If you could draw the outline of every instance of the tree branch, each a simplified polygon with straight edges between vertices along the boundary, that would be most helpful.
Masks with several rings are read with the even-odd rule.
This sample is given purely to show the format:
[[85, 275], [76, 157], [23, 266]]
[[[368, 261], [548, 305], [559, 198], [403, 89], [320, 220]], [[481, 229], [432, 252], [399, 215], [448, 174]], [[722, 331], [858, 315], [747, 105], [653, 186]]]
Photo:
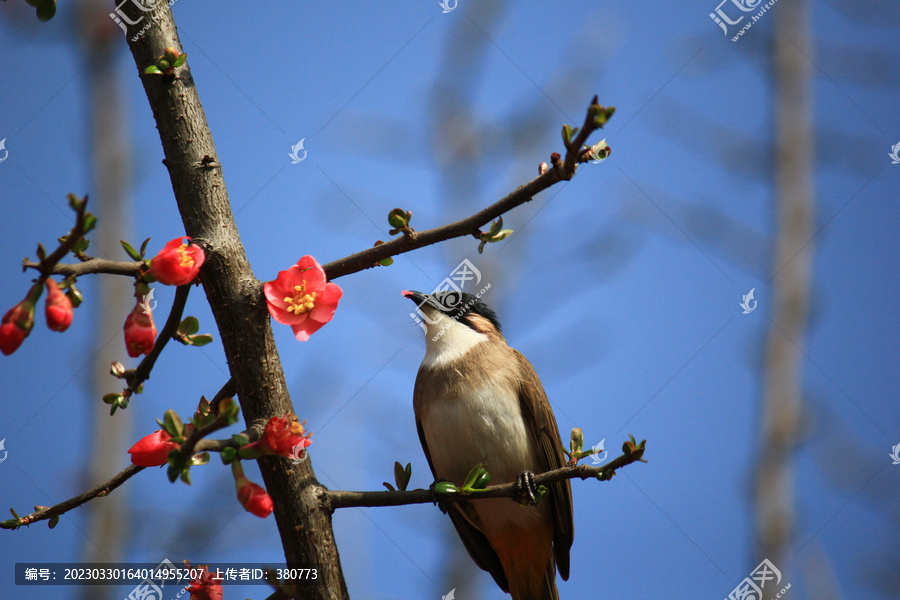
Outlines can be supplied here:
[[[438, 502], [449, 503], [460, 501], [474, 501], [485, 498], [498, 498], [503, 497], [516, 499], [520, 496], [516, 482], [488, 487], [483, 490], [468, 494], [457, 492], [441, 492], [429, 490], [385, 491], [367, 491], [363, 492], [351, 491], [324, 490], [321, 495], [322, 504], [332, 511], [339, 508], [358, 507], [377, 507], [432, 503]], [[618, 469], [638, 461], [647, 462], [642, 460], [643, 450], [627, 454], [623, 454], [609, 463], [596, 467], [585, 465], [567, 466], [537, 475], [534, 479], [536, 485], [546, 485], [567, 479], [580, 478], [580, 479], [597, 478], [605, 481], [610, 479]]]
[[417, 231], [415, 236], [402, 235], [392, 240], [328, 263], [323, 267], [329, 280], [377, 266], [381, 260], [457, 237], [472, 235], [478, 240], [481, 227], [514, 208], [531, 200], [533, 196], [561, 181], [570, 180], [574, 175], [578, 164], [589, 161], [588, 151], [581, 146], [592, 132], [601, 127], [596, 120], [597, 110], [603, 108], [598, 103], [598, 99], [595, 95], [588, 109], [584, 125], [567, 149], [565, 163], [557, 153], [552, 158], [554, 167], [509, 194], [495, 203], [464, 219], [439, 227], [423, 231]]
[[[53, 266], [47, 274], [56, 274], [66, 276], [81, 276], [87, 274], [107, 274], [131, 276], [139, 275], [143, 262], [135, 262], [116, 261], [97, 258], [91, 258], [81, 263], [60, 263]], [[43, 272], [44, 270], [41, 264], [26, 260], [23, 264], [23, 269], [32, 268]]]
[[89, 491], [58, 504], [32, 513], [20, 518], [7, 520], [0, 522], [0, 528], [7, 529], [16, 529], [21, 526], [48, 519], [76, 508], [95, 498], [105, 496], [118, 487], [138, 472], [142, 471], [145, 467], [130, 465], [112, 478]]

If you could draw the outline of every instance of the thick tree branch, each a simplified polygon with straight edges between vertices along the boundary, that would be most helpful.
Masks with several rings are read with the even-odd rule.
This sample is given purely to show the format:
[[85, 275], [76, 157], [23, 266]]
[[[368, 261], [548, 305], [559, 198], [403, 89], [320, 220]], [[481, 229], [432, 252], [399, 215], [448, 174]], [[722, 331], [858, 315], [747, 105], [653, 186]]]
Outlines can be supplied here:
[[561, 181], [569, 180], [574, 176], [578, 163], [583, 163], [590, 159], [588, 152], [582, 146], [592, 132], [601, 127], [596, 122], [596, 116], [599, 105], [595, 95], [588, 109], [584, 125], [567, 149], [565, 163], [558, 154], [553, 155], [553, 167], [493, 204], [466, 218], [443, 226], [423, 231], [417, 231], [415, 236], [403, 235], [387, 242], [329, 263], [323, 266], [329, 280], [377, 266], [381, 260], [457, 237], [472, 235], [478, 240], [481, 227], [514, 208], [531, 200], [533, 196]]
[[[273, 335], [260, 281], [254, 276], [236, 227], [223, 175], [207, 120], [190, 70], [191, 58], [171, 75], [144, 74], [145, 68], [156, 64], [169, 46], [181, 52], [181, 46], [168, 2], [160, 2], [147, 9], [128, 2], [119, 9], [131, 20], [148, 19], [154, 24], [144, 36], [127, 39], [156, 123], [173, 190], [187, 235], [206, 250], [206, 261], [198, 274], [216, 322], [232, 378], [236, 385], [243, 415], [248, 425], [287, 413], [297, 413], [292, 404]], [[258, 461], [267, 492], [273, 500], [275, 517], [287, 563], [320, 563], [323, 578], [329, 585], [307, 587], [306, 594], [312, 600], [344, 600], [349, 598], [332, 529], [331, 514], [320, 506], [317, 495], [320, 488], [309, 460], [296, 464], [282, 457], [264, 456]]]
[[[324, 506], [333, 511], [337, 508], [394, 506], [440, 502], [447, 503], [462, 501], [474, 501], [485, 498], [509, 497], [514, 499], [519, 497], [519, 490], [515, 482], [501, 485], [490, 486], [476, 493], [464, 494], [457, 492], [441, 492], [429, 490], [385, 491], [368, 491], [364, 492], [325, 490], [321, 493], [321, 500]], [[638, 451], [627, 455], [623, 454], [609, 463], [596, 467], [586, 465], [568, 466], [535, 475], [535, 485], [546, 485], [566, 479], [579, 478], [583, 480], [589, 478], [610, 479], [618, 469], [638, 461], [642, 461], [643, 451]]]
[[[87, 274], [107, 274], [131, 276], [136, 276], [140, 274], [143, 262], [135, 262], [115, 261], [97, 258], [91, 258], [81, 263], [62, 263], [56, 264], [50, 269], [48, 274], [56, 274], [66, 276], [81, 276]], [[26, 260], [23, 264], [23, 268], [31, 268], [44, 271], [41, 264]]]

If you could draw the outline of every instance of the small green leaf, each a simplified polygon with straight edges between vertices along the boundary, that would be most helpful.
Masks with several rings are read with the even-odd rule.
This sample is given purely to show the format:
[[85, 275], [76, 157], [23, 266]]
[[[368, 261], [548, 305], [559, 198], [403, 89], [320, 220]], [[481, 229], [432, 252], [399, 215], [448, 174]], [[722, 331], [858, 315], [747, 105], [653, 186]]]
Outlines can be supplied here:
[[213, 336], [210, 334], [201, 334], [199, 335], [194, 335], [189, 337], [190, 344], [198, 347], [206, 345], [213, 341]]
[[408, 214], [404, 210], [399, 208], [395, 208], [389, 212], [388, 218], [388, 222], [392, 228], [398, 229], [402, 228], [408, 224], [406, 216]]
[[222, 461], [225, 465], [231, 464], [235, 458], [237, 454], [237, 449], [232, 447], [225, 447], [220, 453], [220, 457]]
[[146, 67], [144, 71], [145, 74], [162, 74], [162, 71], [155, 65], [151, 65], [147, 67]]
[[107, 394], [103, 396], [103, 402], [107, 404], [117, 404], [119, 399], [123, 395], [116, 393], [110, 393], [112, 394]]
[[164, 429], [172, 438], [181, 438], [184, 427], [179, 415], [173, 410], [169, 408], [164, 415]]
[[79, 289], [73, 284], [66, 290], [66, 294], [69, 298], [74, 308], [78, 307], [82, 304], [83, 300], [83, 296]]
[[395, 481], [399, 490], [404, 491], [406, 490], [408, 485], [411, 474], [411, 464], [407, 464], [405, 468], [400, 463], [395, 461], [394, 468]]
[[182, 53], [174, 62], [172, 66], [177, 68], [178, 67], [182, 66], [186, 60], [186, 53]]
[[149, 238], [145, 239], [141, 246], [140, 251], [140, 257], [143, 258], [145, 254], [146, 248], [151, 238], [147, 237]]
[[188, 316], [179, 324], [178, 332], [183, 334], [188, 335], [196, 334], [199, 330], [199, 321], [196, 317], [192, 316]]
[[84, 237], [80, 237], [74, 244], [71, 251], [74, 255], [78, 255], [83, 253], [87, 250], [90, 245], [90, 241]]
[[394, 487], [390, 484], [387, 482], [383, 482], [383, 484], [390, 492], [396, 491]]
[[191, 465], [197, 466], [198, 465], [205, 465], [209, 463], [210, 457], [209, 452], [203, 452], [194, 455], [191, 460]]
[[502, 216], [499, 216], [497, 220], [493, 222], [489, 231], [490, 234], [494, 234], [498, 232], [502, 229], [503, 223]]
[[43, 22], [46, 22], [50, 20], [55, 16], [57, 7], [56, 4], [56, 0], [43, 0], [36, 6], [36, 13], [39, 20]]
[[19, 520], [20, 518], [16, 511], [15, 512], [14, 508], [10, 508], [11, 515], [12, 514], [15, 518], [15, 519]]
[[383, 259], [378, 263], [382, 266], [386, 266], [385, 267], [392, 265], [394, 261], [393, 258], [389, 257], [384, 259]]
[[39, 259], [39, 260], [43, 261], [46, 257], [46, 252], [44, 247], [42, 243], [38, 243], [36, 254]]
[[87, 213], [84, 217], [82, 229], [82, 234], [86, 234], [95, 228], [97, 223], [97, 217], [90, 213]]
[[432, 489], [437, 493], [452, 493], [460, 491], [452, 482], [446, 481], [439, 481], [434, 484]]
[[129, 257], [130, 256], [132, 260], [141, 260], [141, 253], [135, 250], [133, 246], [124, 240], [119, 240], [119, 242], [125, 250]]
[[467, 475], [462, 486], [464, 490], [472, 488], [473, 485], [480, 476], [484, 473], [487, 473], [482, 464], [483, 463], [478, 463], [475, 467], [473, 467]]
[[52, 529], [56, 527], [59, 521], [59, 519], [60, 515], [55, 515], [49, 519], [49, 523], [48, 524], [50, 529]]
[[232, 439], [238, 446], [242, 446], [250, 443], [249, 437], [244, 434], [232, 434]]

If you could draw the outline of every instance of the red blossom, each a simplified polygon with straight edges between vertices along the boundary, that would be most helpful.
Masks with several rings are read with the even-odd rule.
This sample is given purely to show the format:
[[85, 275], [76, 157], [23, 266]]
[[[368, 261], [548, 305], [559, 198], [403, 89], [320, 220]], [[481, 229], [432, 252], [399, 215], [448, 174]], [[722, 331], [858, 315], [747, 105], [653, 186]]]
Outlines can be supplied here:
[[199, 245], [192, 243], [191, 237], [180, 237], [170, 241], [151, 261], [150, 266], [152, 274], [158, 282], [167, 285], [173, 285], [178, 286], [190, 283], [195, 279], [205, 259], [205, 253]]
[[311, 444], [310, 433], [304, 433], [303, 425], [295, 415], [289, 413], [281, 417], [273, 417], [267, 423], [261, 439], [241, 447], [241, 451], [253, 448], [261, 455], [279, 455], [291, 458], [299, 458], [301, 452]]
[[47, 278], [46, 285], [48, 293], [45, 306], [45, 315], [48, 327], [54, 331], [63, 332], [69, 327], [73, 319], [73, 308], [72, 303], [68, 296], [61, 291], [56, 283], [53, 279]]
[[131, 461], [134, 465], [146, 467], [160, 466], [168, 462], [168, 456], [171, 450], [180, 448], [179, 444], [169, 441], [171, 437], [165, 430], [158, 430], [141, 439], [128, 451], [131, 456]]
[[39, 283], [33, 285], [26, 298], [6, 313], [0, 322], [0, 350], [5, 356], [13, 353], [22, 343], [29, 334], [33, 327], [35, 305], [39, 298], [43, 288]]
[[208, 565], [201, 565], [198, 567], [189, 567], [186, 563], [186, 568], [200, 572], [199, 576], [193, 580], [185, 589], [190, 593], [191, 600], [222, 600], [223, 596], [222, 583], [222, 578], [209, 572]]
[[234, 476], [238, 499], [244, 508], [249, 512], [261, 518], [266, 518], [273, 510], [273, 503], [270, 497], [264, 488], [252, 482], [248, 479], [244, 475], [240, 460], [235, 460], [232, 464], [232, 471]]
[[157, 332], [152, 316], [152, 312], [147, 304], [142, 304], [138, 302], [125, 321], [124, 328], [125, 341], [128, 354], [132, 357], [149, 354], [153, 348]]
[[280, 271], [276, 280], [265, 283], [264, 288], [268, 309], [273, 319], [280, 323], [291, 326], [298, 341], [305, 341], [333, 317], [342, 294], [341, 288], [332, 282], [327, 282], [325, 273], [320, 264], [310, 255], [301, 258], [296, 264], [285, 271]]

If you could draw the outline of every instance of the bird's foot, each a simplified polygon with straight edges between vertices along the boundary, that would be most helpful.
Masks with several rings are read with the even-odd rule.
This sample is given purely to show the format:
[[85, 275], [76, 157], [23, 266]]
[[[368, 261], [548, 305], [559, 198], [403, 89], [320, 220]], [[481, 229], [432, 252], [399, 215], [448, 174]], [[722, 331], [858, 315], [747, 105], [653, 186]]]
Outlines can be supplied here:
[[537, 495], [537, 488], [535, 482], [534, 474], [530, 471], [524, 471], [517, 476], [516, 485], [519, 504], [526, 505], [534, 505], [538, 502]]

